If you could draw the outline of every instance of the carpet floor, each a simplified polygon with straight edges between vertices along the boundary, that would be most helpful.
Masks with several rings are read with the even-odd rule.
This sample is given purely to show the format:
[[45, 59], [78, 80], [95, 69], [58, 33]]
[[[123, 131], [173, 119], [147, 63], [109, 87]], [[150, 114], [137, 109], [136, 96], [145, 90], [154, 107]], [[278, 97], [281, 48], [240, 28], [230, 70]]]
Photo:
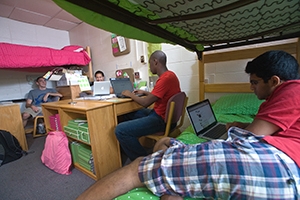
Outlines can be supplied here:
[[72, 174], [68, 175], [61, 175], [49, 169], [42, 163], [40, 158], [44, 147], [45, 137], [33, 138], [31, 134], [27, 134], [26, 136], [29, 147], [29, 151], [33, 152], [15, 161], [5, 164], [0, 167], [0, 199], [3, 200], [73, 200], [96, 181], [76, 169], [72, 169]]

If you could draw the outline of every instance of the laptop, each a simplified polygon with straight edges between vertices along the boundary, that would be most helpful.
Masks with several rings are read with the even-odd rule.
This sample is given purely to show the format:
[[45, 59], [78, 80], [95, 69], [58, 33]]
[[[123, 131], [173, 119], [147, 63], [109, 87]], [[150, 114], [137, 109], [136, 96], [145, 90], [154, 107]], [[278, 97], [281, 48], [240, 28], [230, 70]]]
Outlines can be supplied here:
[[228, 135], [227, 134], [226, 125], [218, 122], [213, 111], [210, 103], [208, 99], [202, 101], [186, 107], [186, 110], [188, 114], [189, 119], [195, 132], [198, 136], [209, 140], [218, 139], [227, 139]]
[[109, 95], [110, 93], [110, 81], [95, 81], [93, 87], [93, 96], [98, 96]]
[[[110, 81], [113, 88], [114, 92], [116, 96], [116, 97], [121, 98], [130, 98], [121, 94], [125, 90], [130, 90], [128, 91], [133, 92], [134, 90], [133, 85], [129, 78], [110, 78]], [[136, 94], [137, 96], [141, 96], [141, 94]]]

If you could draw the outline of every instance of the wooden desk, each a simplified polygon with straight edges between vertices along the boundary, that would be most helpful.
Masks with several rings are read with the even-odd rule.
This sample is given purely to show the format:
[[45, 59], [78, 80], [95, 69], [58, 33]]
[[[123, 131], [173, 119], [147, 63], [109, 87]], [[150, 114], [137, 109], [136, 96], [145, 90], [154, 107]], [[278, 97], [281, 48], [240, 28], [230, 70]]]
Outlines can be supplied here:
[[127, 98], [122, 99], [120, 98], [114, 98], [112, 99], [107, 100], [104, 102], [109, 102], [113, 103], [114, 112], [115, 120], [115, 125], [119, 124], [118, 123], [117, 120], [117, 116], [118, 116], [129, 113], [135, 111], [136, 111], [143, 108], [142, 106], [132, 100], [133, 99]]
[[20, 110], [20, 106], [17, 104], [8, 104], [6, 105], [0, 105], [0, 114], [1, 112], [0, 119], [0, 128], [1, 130], [5, 130], [9, 132], [16, 137], [16, 138], [19, 142], [23, 150], [27, 151], [28, 147], [24, 129]]
[[44, 118], [47, 131], [51, 131], [49, 116], [51, 116], [58, 113], [60, 117], [60, 122], [62, 127], [67, 125], [69, 120], [80, 118], [87, 118], [88, 126], [90, 137], [90, 144], [94, 160], [95, 175], [89, 171], [80, 166], [75, 163], [75, 167], [93, 178], [97, 180], [109, 173], [121, 167], [122, 166], [121, 162], [120, 149], [119, 145], [114, 133], [115, 127], [117, 123], [117, 116], [140, 109], [142, 107], [130, 99], [111, 99], [106, 101], [86, 100], [79, 100], [75, 99], [76, 104], [69, 104], [70, 100], [65, 100], [42, 104]]

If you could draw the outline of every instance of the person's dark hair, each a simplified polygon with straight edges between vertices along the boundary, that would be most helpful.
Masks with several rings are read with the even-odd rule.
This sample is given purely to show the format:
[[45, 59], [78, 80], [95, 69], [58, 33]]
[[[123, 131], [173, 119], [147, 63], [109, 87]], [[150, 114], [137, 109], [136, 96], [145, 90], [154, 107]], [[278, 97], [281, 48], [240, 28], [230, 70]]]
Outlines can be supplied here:
[[37, 83], [40, 78], [46, 79], [42, 76], [38, 76], [40, 77], [37, 77], [35, 81], [36, 81]]
[[99, 70], [95, 72], [94, 76], [96, 77], [97, 74], [101, 74], [104, 78], [105, 77], [104, 73], [101, 71]]
[[254, 74], [258, 77], [262, 78], [263, 79], [265, 83], [273, 76], [275, 75], [279, 77], [283, 81], [299, 79], [299, 65], [296, 59], [290, 54], [286, 52], [278, 50], [272, 50], [274, 51], [269, 51], [262, 54], [251, 61], [247, 63], [247, 65], [245, 69], [245, 72], [249, 74]]
[[159, 61], [162, 65], [166, 65], [167, 61], [167, 59], [166, 54], [162, 51], [158, 50], [154, 52], [151, 56]]

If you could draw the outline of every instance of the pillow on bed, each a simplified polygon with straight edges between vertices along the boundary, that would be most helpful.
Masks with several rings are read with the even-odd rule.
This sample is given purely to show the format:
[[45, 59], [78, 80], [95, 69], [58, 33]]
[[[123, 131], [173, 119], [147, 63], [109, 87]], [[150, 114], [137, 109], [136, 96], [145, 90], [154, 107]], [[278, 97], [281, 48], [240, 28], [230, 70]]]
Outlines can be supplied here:
[[239, 94], [233, 94], [225, 95], [219, 98], [212, 106], [215, 113], [222, 114], [237, 114], [252, 115], [256, 115], [259, 107], [263, 101], [258, 99], [255, 94], [251, 93], [241, 93]]
[[79, 52], [83, 50], [83, 47], [78, 45], [69, 45], [64, 47], [60, 50], [63, 50], [75, 52]]

